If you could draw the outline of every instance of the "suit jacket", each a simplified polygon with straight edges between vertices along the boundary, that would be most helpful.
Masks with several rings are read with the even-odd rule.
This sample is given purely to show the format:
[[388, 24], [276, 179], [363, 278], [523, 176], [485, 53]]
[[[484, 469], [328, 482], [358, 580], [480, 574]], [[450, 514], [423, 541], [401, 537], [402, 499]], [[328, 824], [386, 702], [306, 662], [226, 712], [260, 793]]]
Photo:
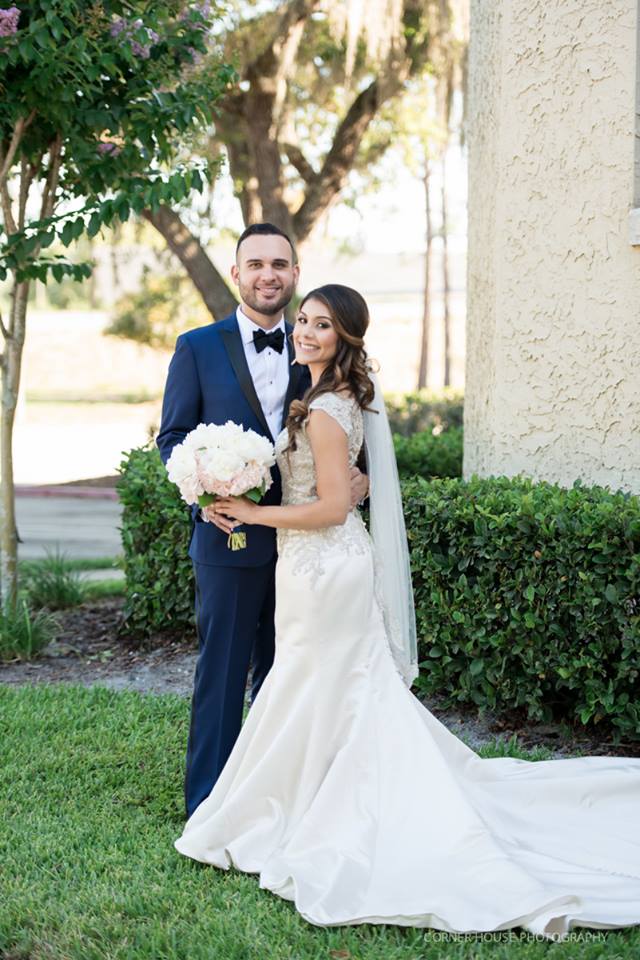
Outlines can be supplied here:
[[[250, 375], [235, 313], [222, 320], [190, 331], [178, 337], [175, 352], [170, 363], [164, 395], [160, 430], [156, 440], [162, 460], [166, 464], [175, 445], [200, 423], [223, 424], [230, 419], [275, 441], [270, 432]], [[188, 554], [194, 562], [222, 566], [257, 566], [268, 562], [276, 553], [276, 530], [258, 525], [247, 526], [247, 547], [234, 552], [227, 547], [227, 536], [213, 524], [203, 521], [198, 506], [192, 506], [193, 529]], [[284, 405], [283, 427], [291, 400], [302, 396], [310, 384], [309, 369], [297, 364], [290, 367], [290, 377]], [[278, 468], [271, 469], [274, 482], [262, 501], [267, 504], [278, 504], [281, 499], [281, 484]], [[286, 342], [290, 360], [294, 356], [289, 338]], [[292, 325], [286, 324], [287, 335], [291, 333]]]

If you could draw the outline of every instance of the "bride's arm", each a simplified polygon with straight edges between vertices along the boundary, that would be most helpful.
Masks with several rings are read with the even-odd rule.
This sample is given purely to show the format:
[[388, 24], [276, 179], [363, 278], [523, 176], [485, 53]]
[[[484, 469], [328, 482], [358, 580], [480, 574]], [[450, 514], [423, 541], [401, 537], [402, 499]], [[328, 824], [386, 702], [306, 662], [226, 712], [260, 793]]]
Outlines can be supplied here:
[[307, 433], [315, 462], [317, 500], [305, 504], [281, 506], [261, 506], [243, 498], [218, 498], [213, 505], [215, 511], [247, 524], [259, 524], [271, 527], [307, 530], [339, 525], [345, 522], [351, 506], [351, 493], [347, 435], [334, 418], [322, 410], [312, 410], [307, 426]]

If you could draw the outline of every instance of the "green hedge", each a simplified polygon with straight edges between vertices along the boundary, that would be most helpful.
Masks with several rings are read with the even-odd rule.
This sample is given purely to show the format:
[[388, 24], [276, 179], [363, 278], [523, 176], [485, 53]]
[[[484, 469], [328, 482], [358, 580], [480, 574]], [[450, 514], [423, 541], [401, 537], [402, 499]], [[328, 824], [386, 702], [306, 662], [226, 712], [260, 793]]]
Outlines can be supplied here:
[[397, 394], [385, 395], [385, 402], [392, 432], [405, 436], [410, 436], [415, 433], [445, 431], [453, 427], [463, 427], [463, 407], [464, 395], [462, 391], [452, 388], [442, 388], [440, 389], [426, 389], [406, 394]]
[[189, 509], [181, 499], [176, 486], [170, 482], [156, 446], [131, 450], [121, 464], [118, 491], [123, 507], [122, 525], [121, 529], [127, 590], [126, 611], [126, 625], [131, 632], [148, 638], [156, 632], [169, 629], [194, 631], [192, 566], [187, 554], [191, 525]]
[[399, 473], [403, 479], [413, 476], [430, 477], [461, 477], [463, 461], [463, 431], [461, 427], [453, 427], [435, 436], [430, 430], [405, 437], [398, 434], [394, 434], [394, 444]]
[[[560, 719], [612, 726], [618, 734], [640, 739], [640, 498], [598, 487], [575, 486], [571, 489], [520, 478], [403, 480], [403, 492], [412, 563], [422, 669], [417, 685], [421, 693], [444, 695], [448, 704], [467, 703], [490, 709], [523, 708], [532, 720]], [[123, 462], [119, 489], [124, 508], [122, 531], [128, 594], [127, 604], [129, 627], [148, 637], [168, 627], [193, 632], [191, 564], [187, 555], [190, 526], [189, 514], [168, 478], [155, 448], [133, 450]]]
[[403, 490], [411, 554], [422, 667], [419, 684], [422, 692], [444, 694], [449, 705], [462, 702], [495, 709], [521, 707], [535, 721], [562, 718], [587, 724], [605, 722], [627, 737], [640, 738], [640, 498], [598, 487], [584, 487], [577, 483], [569, 490], [547, 483], [507, 477], [480, 479], [408, 480]]

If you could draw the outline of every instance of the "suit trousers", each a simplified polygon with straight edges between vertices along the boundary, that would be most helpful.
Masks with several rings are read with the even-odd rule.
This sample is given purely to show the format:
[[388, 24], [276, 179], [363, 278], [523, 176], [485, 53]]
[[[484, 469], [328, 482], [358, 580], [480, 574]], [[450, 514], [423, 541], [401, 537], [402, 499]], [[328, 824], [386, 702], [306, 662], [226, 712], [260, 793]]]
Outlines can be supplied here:
[[275, 567], [275, 556], [268, 564], [250, 567], [228, 567], [194, 563], [195, 585], [195, 609], [199, 651], [195, 672], [185, 770], [185, 807], [187, 819], [211, 791], [231, 752], [241, 728], [246, 685], [250, 665], [252, 669], [251, 704], [274, 661]]

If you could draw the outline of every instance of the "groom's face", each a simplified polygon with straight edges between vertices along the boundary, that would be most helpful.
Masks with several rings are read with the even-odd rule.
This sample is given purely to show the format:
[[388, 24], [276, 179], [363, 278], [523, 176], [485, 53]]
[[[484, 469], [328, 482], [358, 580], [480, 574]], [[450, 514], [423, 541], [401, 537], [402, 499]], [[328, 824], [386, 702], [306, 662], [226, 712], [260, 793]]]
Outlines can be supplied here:
[[293, 296], [299, 275], [299, 267], [293, 264], [293, 253], [290, 245], [285, 238], [277, 235], [251, 235], [242, 242], [238, 251], [236, 261], [231, 270], [232, 279], [238, 287], [243, 304], [259, 315], [271, 318], [280, 315]]

